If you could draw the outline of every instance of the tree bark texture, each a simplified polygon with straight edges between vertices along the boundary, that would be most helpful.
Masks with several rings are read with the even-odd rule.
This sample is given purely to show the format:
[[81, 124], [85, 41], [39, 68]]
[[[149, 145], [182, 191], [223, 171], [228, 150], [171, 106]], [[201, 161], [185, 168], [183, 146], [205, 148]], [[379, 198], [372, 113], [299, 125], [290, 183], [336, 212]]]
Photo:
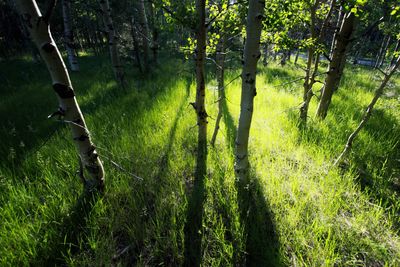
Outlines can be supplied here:
[[40, 52], [41, 56], [49, 71], [52, 79], [53, 88], [57, 95], [59, 102], [59, 108], [57, 115], [61, 116], [64, 121], [68, 123], [72, 132], [72, 136], [82, 164], [91, 178], [85, 185], [90, 187], [94, 186], [101, 190], [104, 188], [104, 169], [93, 144], [83, 116], [77, 102], [67, 70], [60, 53], [52, 37], [48, 23], [41, 14], [35, 0], [18, 0], [16, 1], [25, 23], [33, 40]]
[[339, 31], [342, 24], [345, 13], [342, 6], [340, 6], [340, 8], [338, 12], [338, 16], [336, 25], [334, 33], [332, 39], [330, 51], [329, 55], [330, 59], [332, 59], [333, 53], [335, 47], [336, 41], [336, 37]]
[[203, 207], [205, 199], [205, 194], [204, 181], [207, 170], [207, 114], [205, 108], [205, 73], [204, 69], [206, 45], [205, 4], [206, 0], [196, 0], [197, 25], [196, 36], [197, 41], [195, 66], [196, 74], [196, 102], [192, 104], [195, 109], [197, 117], [198, 133], [197, 153], [195, 174], [193, 188], [188, 204], [187, 219], [184, 230], [185, 234], [185, 244], [184, 255], [185, 259], [184, 266], [201, 266], [202, 223], [203, 219]]
[[331, 100], [334, 93], [338, 88], [343, 72], [346, 61], [346, 53], [351, 42], [351, 37], [354, 31], [356, 23], [356, 19], [355, 14], [351, 12], [346, 15], [344, 19], [340, 30], [335, 39], [335, 45], [331, 61], [328, 68], [327, 75], [325, 81], [325, 85], [322, 91], [321, 98], [318, 107], [316, 115], [318, 118], [323, 119], [326, 117]]
[[223, 102], [225, 97], [224, 76], [225, 68], [224, 70], [225, 64], [225, 36], [222, 36], [219, 40], [217, 45], [216, 56], [216, 74], [218, 86], [218, 113], [213, 134], [211, 141], [211, 144], [214, 146], [218, 131], [220, 127], [220, 123], [223, 113]]
[[391, 36], [388, 36], [385, 44], [379, 58], [376, 66], [374, 67], [377, 68], [381, 68], [385, 60], [387, 51], [391, 40]]
[[136, 28], [135, 21], [134, 17], [132, 15], [131, 22], [131, 33], [133, 45], [133, 50], [138, 67], [141, 73], [142, 72], [143, 72], [140, 56], [139, 45], [137, 36], [137, 32]]
[[241, 102], [235, 152], [235, 172], [238, 179], [243, 181], [248, 179], [249, 173], [248, 144], [254, 104], [254, 98], [256, 95], [256, 79], [257, 63], [261, 55], [260, 50], [260, 39], [262, 28], [262, 21], [264, 14], [265, 0], [249, 0], [249, 5], [246, 26], [246, 39], [244, 48], [242, 78]]
[[152, 33], [152, 43], [151, 48], [153, 56], [153, 62], [156, 64], [158, 64], [158, 54], [159, 46], [158, 41], [159, 31], [157, 23], [157, 13], [154, 8], [153, 3], [149, 3], [149, 7]]
[[67, 56], [71, 72], [72, 71], [79, 71], [79, 65], [75, 53], [74, 46], [75, 48], [74, 42], [72, 26], [71, 9], [71, 4], [70, 0], [62, 0], [63, 24], [64, 22], [64, 40], [67, 52]]
[[[205, 70], [206, 44], [205, 5], [205, 0], [196, 0], [196, 6], [198, 17], [198, 27], [196, 35], [197, 40], [196, 57], [196, 62], [195, 66], [196, 70], [196, 98], [195, 107], [197, 116], [198, 132], [198, 162], [203, 162], [207, 152], [206, 150], [207, 142], [207, 125], [208, 123], [207, 118], [208, 116], [205, 107]], [[198, 165], [197, 169], [201, 167]], [[197, 170], [198, 172], [201, 170]]]
[[[308, 56], [303, 87], [303, 101], [300, 107], [300, 115], [299, 119], [300, 127], [305, 127], [307, 122], [309, 105], [311, 101], [313, 94], [312, 88], [314, 83], [315, 73], [313, 73], [313, 65], [314, 59], [315, 49], [312, 44], [308, 49]], [[314, 41], [317, 37], [315, 29], [316, 25], [316, 12], [318, 1], [310, 7], [310, 15], [311, 21], [310, 30], [311, 37]], [[318, 57], [316, 60], [316, 66], [318, 63]]]
[[392, 76], [400, 65], [400, 57], [398, 57], [394, 65], [392, 65], [388, 73], [385, 74], [382, 82], [378, 89], [377, 89], [373, 98], [367, 108], [360, 123], [353, 133], [352, 132], [348, 138], [347, 142], [343, 151], [340, 155], [336, 160], [334, 164], [335, 165], [339, 164], [350, 150], [352, 146], [354, 140], [365, 125], [369, 120], [371, 116], [372, 112], [373, 109], [376, 103], [383, 93], [386, 86]]
[[150, 49], [149, 40], [150, 37], [149, 32], [150, 32], [147, 18], [144, 0], [139, 0], [138, 5], [139, 22], [141, 27], [142, 40], [143, 48], [144, 70], [147, 71], [149, 70], [149, 47]]
[[100, 5], [102, 12], [105, 28], [107, 33], [109, 49], [110, 53], [111, 61], [114, 73], [116, 79], [119, 84], [124, 87], [125, 85], [125, 80], [123, 67], [120, 58], [118, 50], [118, 40], [114, 26], [111, 14], [111, 9], [108, 0], [100, 0]]

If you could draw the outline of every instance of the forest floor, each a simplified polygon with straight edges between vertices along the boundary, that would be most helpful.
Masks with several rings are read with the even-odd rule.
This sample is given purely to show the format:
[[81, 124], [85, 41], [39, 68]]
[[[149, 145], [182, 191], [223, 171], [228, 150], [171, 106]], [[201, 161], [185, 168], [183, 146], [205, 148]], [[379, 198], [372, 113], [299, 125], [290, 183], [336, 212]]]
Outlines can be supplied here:
[[[395, 76], [396, 86], [392, 85], [378, 103], [371, 119], [356, 141], [347, 161], [339, 168], [333, 168], [332, 163], [342, 150], [348, 136], [358, 123], [379, 82], [378, 73], [367, 68], [349, 65], [326, 120], [320, 123], [313, 118], [317, 102], [315, 96], [311, 104], [308, 129], [300, 131], [297, 126], [298, 110], [301, 101], [302, 81], [289, 82], [302, 76], [302, 70], [290, 63], [283, 67], [273, 64], [266, 67], [260, 66], [250, 140], [250, 158], [252, 173], [249, 185], [239, 185], [235, 181], [232, 157], [235, 131], [240, 107], [240, 78], [227, 85], [224, 116], [215, 147], [208, 147], [207, 174], [204, 180], [194, 183], [196, 140], [196, 116], [189, 103], [195, 99], [195, 83], [190, 66], [179, 59], [167, 60], [146, 77], [128, 70], [129, 87], [124, 91], [115, 85], [107, 57], [99, 58], [87, 56], [80, 58], [81, 72], [72, 74], [73, 84], [92, 136], [107, 171], [105, 195], [84, 195], [77, 172], [78, 160], [67, 126], [61, 121], [45, 118], [57, 109], [57, 100], [50, 86], [50, 78], [44, 66], [23, 59], [0, 63], [0, 237], [0, 266], [42, 265], [97, 266], [180, 266], [191, 257], [206, 266], [400, 266], [400, 127], [399, 76]], [[208, 131], [211, 138], [217, 112], [216, 82], [210, 70], [207, 80], [207, 109], [210, 116]], [[227, 72], [226, 84], [241, 73], [238, 67]], [[196, 242], [189, 229], [198, 225], [201, 242]]]

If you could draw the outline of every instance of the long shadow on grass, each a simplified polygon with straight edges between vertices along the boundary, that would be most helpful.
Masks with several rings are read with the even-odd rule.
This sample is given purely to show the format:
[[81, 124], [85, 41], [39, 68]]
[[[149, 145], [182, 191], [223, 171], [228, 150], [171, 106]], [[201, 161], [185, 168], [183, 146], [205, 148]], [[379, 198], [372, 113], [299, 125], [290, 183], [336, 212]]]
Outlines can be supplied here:
[[[40, 91], [33, 93], [20, 90], [15, 93], [21, 96], [12, 98], [15, 103], [11, 103], [1, 106], [0, 111], [2, 121], [4, 126], [0, 130], [0, 138], [2, 141], [0, 145], [0, 160], [2, 167], [7, 168], [13, 171], [22, 171], [20, 167], [23, 161], [40, 149], [64, 126], [61, 122], [46, 119], [46, 116], [52, 112], [57, 108], [57, 103], [55, 95], [52, 91], [50, 77], [45, 77], [48, 71], [42, 66], [38, 69], [37, 65], [27, 62], [23, 62], [17, 61], [16, 66], [23, 63], [27, 74], [21, 79], [14, 78], [8, 82], [11, 88], [19, 88], [27, 84], [35, 83]], [[89, 57], [82, 59], [82, 68], [80, 73], [74, 73], [71, 75], [73, 84], [77, 93], [77, 98], [81, 108], [85, 116], [107, 107], [116, 103], [124, 97], [132, 93], [133, 86], [130, 86], [126, 91], [119, 88], [113, 80], [111, 72], [106, 64], [102, 60], [106, 60], [103, 58], [97, 59]], [[136, 96], [145, 95], [152, 99], [154, 98], [166, 88], [168, 88], [176, 81], [174, 76], [168, 75], [169, 79], [163, 79], [162, 86], [153, 87], [146, 91], [141, 90], [145, 84], [162, 76], [164, 70], [158, 70], [157, 73], [153, 73], [144, 80], [130, 81], [136, 83], [135, 87], [141, 93], [133, 92]], [[94, 83], [99, 83], [99, 87], [104, 87], [111, 83], [110, 87], [93, 90]], [[40, 79], [30, 80], [36, 77], [30, 74], [38, 72]], [[79, 101], [89, 95], [93, 95], [89, 100], [83, 101]], [[100, 80], [91, 78], [100, 76]], [[96, 136], [96, 132], [94, 130], [91, 135]], [[15, 76], [10, 69], [10, 76]], [[93, 129], [89, 125], [89, 130]], [[106, 72], [106, 76], [102, 75]], [[139, 104], [143, 104], [139, 100]]]
[[179, 106], [178, 111], [175, 117], [168, 136], [168, 141], [164, 150], [164, 152], [161, 158], [159, 166], [160, 166], [159, 170], [156, 176], [157, 181], [158, 180], [162, 178], [162, 177], [168, 170], [169, 159], [172, 148], [176, 133], [177, 128], [179, 121], [183, 115], [185, 109], [188, 105], [188, 101], [190, 94], [190, 88], [192, 81], [193, 80], [191, 78], [187, 79], [186, 92], [184, 97], [181, 102]]
[[[159, 218], [160, 212], [165, 216], [172, 216], [170, 212], [160, 211], [159, 206], [165, 199], [165, 195], [176, 189], [171, 187], [170, 181], [168, 177], [170, 158], [172, 152], [177, 130], [180, 120], [184, 114], [185, 108], [189, 109], [188, 104], [188, 100], [190, 93], [190, 88], [192, 81], [192, 77], [187, 77], [186, 92], [177, 108], [177, 112], [168, 133], [166, 142], [164, 147], [161, 151], [161, 157], [154, 164], [159, 170], [149, 179], [145, 179], [140, 185], [139, 191], [143, 194], [136, 204], [145, 206], [145, 215], [139, 216], [134, 213], [136, 225], [147, 226], [144, 228], [140, 228], [135, 235], [126, 231], [130, 228], [119, 229], [116, 234], [117, 246], [119, 249], [124, 251], [124, 253], [113, 259], [113, 263], [125, 265], [125, 264], [134, 265], [141, 259], [139, 257], [147, 258], [147, 263], [151, 266], [155, 266], [163, 263], [168, 266], [176, 266], [181, 264], [179, 260], [174, 253], [170, 242], [164, 242], [169, 234], [170, 225], [160, 225], [167, 224], [172, 220], [165, 218], [157, 221], [157, 227], [153, 228], [155, 218]], [[147, 248], [150, 242], [152, 248], [157, 251], [148, 252]], [[138, 185], [135, 183], [131, 185], [137, 189]], [[129, 239], [133, 236], [134, 240]], [[153, 104], [158, 101], [152, 101]], [[160, 228], [162, 233], [158, 232]], [[148, 232], [152, 234], [147, 235]], [[147, 254], [150, 253], [151, 257]]]
[[204, 180], [206, 178], [207, 144], [208, 143], [198, 142], [197, 162], [193, 188], [189, 200], [185, 227], [184, 228], [185, 239], [184, 258], [185, 256], [184, 266], [200, 266], [201, 262], [201, 251], [202, 231], [203, 209], [206, 194]]
[[[279, 250], [279, 240], [276, 232], [272, 214], [269, 208], [269, 205], [265, 197], [258, 177], [251, 173], [249, 181], [236, 181], [237, 188], [241, 223], [244, 227], [244, 231], [246, 238], [246, 255], [239, 265], [252, 266], [282, 266], [282, 262]], [[233, 154], [235, 145], [236, 129], [233, 118], [229, 112], [225, 98], [223, 104], [223, 114], [226, 127], [226, 133], [228, 140], [228, 145]], [[241, 259], [242, 257], [238, 255], [241, 252], [236, 249], [235, 254], [235, 259]]]
[[[85, 234], [87, 220], [94, 206], [99, 198], [99, 194], [95, 192], [83, 192], [74, 207], [64, 217], [59, 220], [60, 224], [54, 229], [55, 233], [48, 239], [45, 246], [42, 243], [42, 246], [36, 255], [36, 258], [32, 259], [31, 264], [34, 266], [54, 266], [65, 265], [65, 257], [72, 256], [80, 251], [80, 244]], [[47, 229], [43, 230], [47, 232]]]
[[[397, 200], [394, 194], [400, 195], [400, 179], [396, 178], [400, 172], [398, 160], [400, 156], [400, 144], [395, 142], [400, 136], [400, 131], [398, 127], [398, 119], [378, 105], [383, 102], [380, 100], [377, 107], [373, 111], [371, 118], [362, 130], [360, 135], [355, 139], [351, 152], [347, 156], [346, 163], [341, 165], [342, 171], [353, 170], [355, 174], [355, 181], [359, 184], [362, 191], [367, 191], [369, 196], [379, 205], [393, 209], [398, 209]], [[365, 109], [358, 101], [344, 92], [338, 92], [334, 98], [329, 110], [328, 117], [322, 122], [328, 126], [329, 132], [324, 132], [322, 128], [319, 124], [312, 124], [311, 120], [300, 136], [300, 142], [325, 150], [334, 157], [339, 155], [345, 144], [349, 135], [355, 128], [361, 120]], [[289, 118], [294, 121], [298, 119], [298, 113], [293, 112], [289, 114]], [[400, 219], [393, 217], [395, 226], [400, 231]], [[362, 138], [362, 134], [368, 134], [368, 138]], [[367, 87], [364, 91], [371, 91], [371, 88]], [[392, 210], [392, 212], [400, 212], [400, 210]], [[327, 142], [330, 138], [334, 142]]]
[[[51, 81], [48, 72], [43, 63], [34, 63], [30, 61], [22, 60], [12, 60], [12, 61], [0, 64], [0, 69], [3, 64], [7, 64], [4, 77], [5, 86], [0, 93], [2, 99], [8, 99], [3, 103], [0, 99], [0, 117], [3, 127], [0, 128], [0, 138], [2, 141], [0, 145], [0, 160], [4, 168], [18, 170], [21, 163], [28, 157], [45, 145], [52, 137], [57, 132], [62, 128], [62, 124], [53, 120], [46, 119], [46, 117], [57, 109], [57, 100], [51, 86]], [[83, 66], [81, 72], [77, 73], [71, 73], [72, 80], [77, 96], [78, 101], [83, 97], [89, 94], [93, 94], [92, 88], [95, 81], [90, 78], [105, 73], [101, 71], [104, 67], [104, 64], [98, 64], [99, 60], [88, 57], [79, 59]], [[90, 103], [86, 103], [80, 107], [84, 109]], [[93, 102], [98, 102], [98, 96], [95, 96]], [[85, 90], [76, 90], [76, 89], [81, 88]]]
[[196, 169], [194, 177], [194, 182], [191, 194], [189, 199], [186, 217], [186, 222], [184, 228], [184, 233], [185, 237], [184, 244], [184, 266], [200, 266], [202, 258], [201, 255], [202, 228], [203, 214], [203, 208], [206, 194], [204, 181], [206, 177], [207, 167], [207, 142], [198, 141], [197, 146], [197, 152]]

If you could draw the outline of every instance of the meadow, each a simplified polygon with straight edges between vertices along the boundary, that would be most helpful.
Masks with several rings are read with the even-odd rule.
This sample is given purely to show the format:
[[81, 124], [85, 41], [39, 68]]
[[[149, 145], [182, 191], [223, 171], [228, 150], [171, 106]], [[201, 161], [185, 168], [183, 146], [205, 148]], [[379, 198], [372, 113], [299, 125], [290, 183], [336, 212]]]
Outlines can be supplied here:
[[[215, 146], [208, 146], [207, 173], [203, 180], [194, 181], [196, 149], [196, 115], [189, 103], [195, 99], [195, 82], [192, 62], [186, 62], [178, 56], [166, 59], [148, 75], [139, 74], [132, 65], [127, 67], [128, 88], [122, 89], [116, 85], [107, 57], [94, 57], [87, 55], [79, 58], [81, 72], [71, 74], [74, 89], [106, 171], [106, 188], [103, 195], [84, 193], [78, 175], [78, 159], [66, 123], [46, 117], [57, 109], [57, 101], [50, 85], [50, 78], [44, 65], [21, 59], [0, 62], [0, 126], [0, 266], [57, 265], [80, 266], [185, 266], [185, 256], [196, 257], [203, 266], [400, 266], [400, 142], [400, 76], [396, 76], [377, 106], [371, 119], [356, 141], [346, 161], [337, 168], [331, 165], [342, 150], [348, 136], [357, 125], [379, 82], [379, 72], [365, 67], [348, 65], [339, 90], [335, 95], [327, 119], [321, 122], [313, 118], [318, 99], [312, 99], [307, 129], [298, 129], [298, 108], [301, 103], [302, 81], [292, 82], [305, 74], [291, 62], [284, 66], [272, 62], [267, 66], [259, 65], [254, 113], [250, 135], [251, 180], [245, 184], [236, 181], [233, 169], [233, 153], [240, 103], [240, 67], [234, 67], [227, 72], [226, 98], [224, 102], [224, 114]], [[217, 111], [217, 85], [213, 74], [214, 66], [208, 65], [206, 109], [210, 115], [208, 133], [211, 138]], [[201, 241], [193, 237], [194, 231], [200, 234]]]

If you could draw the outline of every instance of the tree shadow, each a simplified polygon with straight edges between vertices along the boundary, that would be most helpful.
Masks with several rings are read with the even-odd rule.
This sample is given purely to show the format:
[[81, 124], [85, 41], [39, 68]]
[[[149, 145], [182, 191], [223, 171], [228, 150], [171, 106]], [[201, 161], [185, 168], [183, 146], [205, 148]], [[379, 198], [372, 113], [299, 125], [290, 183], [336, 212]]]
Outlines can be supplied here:
[[[248, 181], [236, 181], [240, 214], [241, 222], [244, 228], [244, 232], [246, 239], [245, 257], [239, 257], [240, 252], [237, 247], [235, 253], [235, 258], [241, 261], [240, 266], [283, 266], [279, 249], [279, 240], [275, 226], [272, 213], [263, 192], [260, 182], [261, 177], [258, 177], [252, 172]], [[224, 116], [224, 122], [226, 126], [226, 133], [228, 141], [228, 148], [233, 152], [235, 147], [236, 127], [232, 116], [229, 111], [224, 99], [224, 106], [223, 110]]]
[[[59, 233], [52, 235], [50, 239], [46, 241], [46, 246], [42, 246], [30, 263], [34, 266], [57, 266], [66, 264], [65, 257], [74, 255], [80, 251], [80, 242], [85, 238], [85, 234], [87, 230], [87, 221], [93, 208], [100, 197], [100, 193], [84, 191], [80, 196], [75, 204], [68, 213], [58, 220], [60, 223], [55, 230]], [[46, 236], [44, 232], [42, 236]], [[42, 230], [46, 232], [46, 229]]]
[[[381, 105], [384, 99], [380, 99], [373, 111], [369, 120], [355, 140], [352, 149], [343, 163], [339, 166], [342, 173], [350, 171], [354, 172], [354, 180], [360, 187], [363, 192], [367, 192], [371, 200], [378, 205], [386, 208], [390, 208], [391, 212], [400, 213], [400, 208], [397, 204], [400, 193], [400, 168], [398, 159], [400, 158], [400, 143], [395, 141], [400, 138], [400, 130], [398, 126], [398, 118]], [[360, 123], [364, 113], [366, 105], [361, 104], [359, 100], [352, 97], [344, 91], [338, 91], [334, 96], [327, 118], [322, 123], [309, 123], [305, 129], [299, 131], [299, 138], [298, 142], [323, 150], [330, 151], [326, 153], [337, 157], [343, 149], [350, 134], [354, 131], [356, 126]], [[358, 86], [367, 92], [371, 92], [373, 87], [364, 81], [357, 81]], [[299, 115], [294, 111], [289, 111], [288, 118], [295, 122]], [[400, 231], [400, 219], [392, 216], [395, 227]], [[332, 138], [333, 142], [327, 142], [328, 138]]]
[[244, 261], [244, 266], [283, 266], [279, 248], [279, 240], [275, 226], [273, 216], [268, 203], [264, 195], [263, 190], [259, 181], [261, 178], [252, 174], [248, 182], [242, 181], [237, 181], [238, 197], [241, 221], [244, 228], [246, 239], [246, 253]]
[[237, 131], [237, 129], [235, 125], [234, 119], [228, 109], [227, 101], [226, 97], [221, 99], [222, 103], [222, 107], [223, 121], [225, 125], [226, 133], [227, 144], [227, 148], [233, 152], [235, 148], [235, 142]]
[[[153, 267], [162, 263], [168, 266], [174, 266], [181, 265], [181, 259], [176, 256], [174, 248], [171, 248], [171, 243], [165, 241], [166, 236], [171, 236], [170, 221], [169, 216], [174, 216], [170, 210], [160, 210], [166, 207], [165, 201], [176, 189], [175, 185], [169, 180], [170, 158], [173, 154], [176, 135], [180, 121], [184, 115], [186, 109], [189, 109], [188, 101], [190, 94], [190, 89], [192, 82], [192, 76], [184, 77], [186, 80], [186, 89], [176, 110], [175, 116], [169, 129], [166, 133], [166, 139], [162, 148], [160, 148], [160, 156], [157, 156], [150, 167], [156, 171], [139, 183], [135, 180], [131, 180], [129, 183], [130, 190], [136, 191], [140, 196], [135, 197], [135, 205], [142, 208], [132, 213], [141, 213], [134, 219], [135, 224], [145, 226], [132, 234], [129, 228], [124, 227], [115, 231], [115, 235], [117, 256], [112, 259], [112, 264], [126, 266], [124, 265], [135, 266], [144, 258], [148, 258], [148, 253], [153, 254], [148, 259], [147, 264]], [[135, 174], [140, 168], [140, 166], [131, 166]], [[158, 101], [152, 101], [146, 105], [147, 108]], [[181, 252], [183, 249], [178, 241], [177, 245]], [[155, 251], [149, 252], [147, 248], [149, 246]], [[121, 195], [117, 199], [123, 199], [125, 195]], [[164, 220], [158, 220], [159, 216], [163, 216]], [[127, 211], [133, 207], [126, 206]], [[125, 224], [132, 223], [129, 219]], [[120, 250], [124, 252], [118, 256]], [[174, 114], [167, 114], [172, 117]], [[128, 205], [125, 201], [123, 205]], [[153, 219], [157, 219], [156, 223]], [[127, 165], [132, 163], [127, 162]]]
[[191, 191], [188, 203], [186, 217], [186, 221], [184, 227], [184, 266], [200, 266], [202, 258], [202, 249], [201, 245], [202, 241], [202, 235], [203, 209], [206, 195], [205, 182], [207, 171], [207, 141], [205, 142], [198, 140], [197, 145], [196, 170], [195, 170], [193, 187]]
[[[52, 137], [63, 128], [64, 124], [53, 119], [49, 120], [45, 118], [58, 107], [56, 97], [51, 88], [51, 81], [43, 64], [38, 65], [28, 61], [15, 60], [10, 63], [12, 67], [6, 73], [8, 89], [2, 90], [0, 94], [5, 96], [8, 100], [4, 105], [0, 105], [0, 118], [3, 122], [0, 128], [0, 159], [2, 168], [15, 172], [22, 171], [21, 164], [30, 156], [47, 144]], [[103, 58], [88, 57], [80, 58], [81, 69], [80, 73], [71, 73], [71, 77], [80, 107], [85, 117], [101, 109], [105, 109], [130, 94], [134, 94], [136, 100], [140, 103], [140, 98], [143, 97], [152, 99], [176, 82], [176, 77], [170, 75], [168, 79], [163, 79], [163, 87], [152, 87], [147, 90], [139, 91], [147, 84], [152, 82], [166, 72], [165, 68], [159, 68], [153, 72], [144, 80], [135, 81], [131, 79], [128, 90], [121, 89], [115, 82], [112, 74]], [[23, 75], [16, 76], [17, 70], [22, 64], [24, 68]], [[26, 88], [25, 84], [31, 85], [29, 90], [23, 90], [18, 88]], [[87, 79], [89, 77], [100, 77], [100, 80]], [[103, 87], [100, 89], [92, 90], [93, 86]], [[137, 72], [128, 72], [131, 76]], [[146, 108], [152, 106], [147, 104]], [[13, 91], [10, 89], [18, 89]]]
[[201, 250], [202, 232], [203, 210], [206, 192], [205, 191], [205, 183], [207, 167], [206, 162], [208, 157], [199, 155], [203, 153], [206, 155], [207, 151], [207, 143], [198, 142], [198, 156], [196, 169], [192, 191], [188, 203], [186, 222], [184, 228], [185, 241], [184, 242], [184, 266], [200, 266], [201, 262]]

